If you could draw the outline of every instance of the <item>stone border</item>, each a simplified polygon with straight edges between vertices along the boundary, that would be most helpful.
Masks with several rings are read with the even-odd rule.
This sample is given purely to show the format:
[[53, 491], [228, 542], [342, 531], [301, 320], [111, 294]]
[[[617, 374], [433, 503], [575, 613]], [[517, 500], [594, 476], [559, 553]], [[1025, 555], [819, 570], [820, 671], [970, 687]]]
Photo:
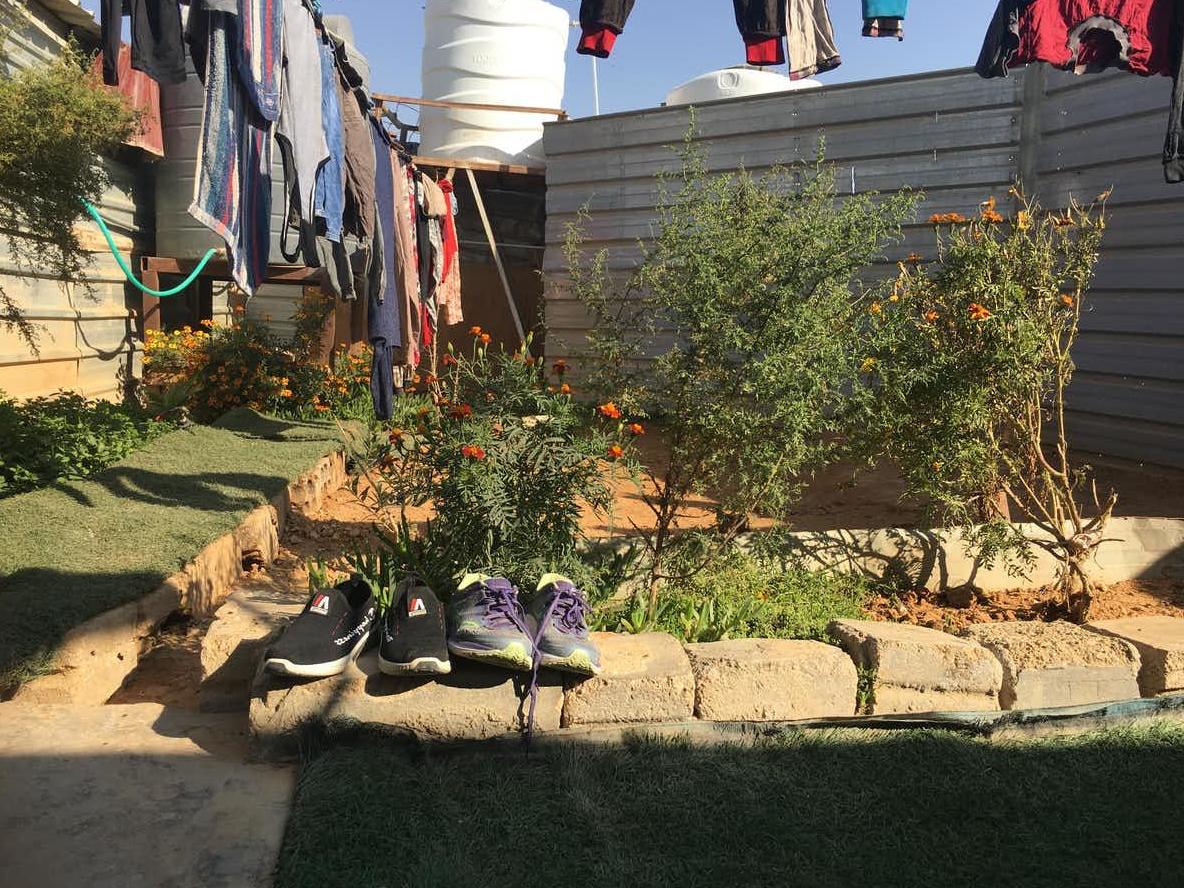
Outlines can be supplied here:
[[[970, 583], [986, 591], [1006, 591], [1022, 584], [999, 563], [988, 569], [966, 553], [966, 530], [883, 529], [794, 532], [786, 535], [793, 543], [790, 554], [805, 569], [826, 569], [864, 574], [871, 577], [906, 576], [918, 585], [945, 589]], [[1094, 564], [1099, 581], [1109, 584], [1142, 578], [1184, 578], [1184, 519], [1127, 517], [1111, 519], [1106, 528], [1107, 541], [1098, 548]], [[1058, 564], [1047, 552], [1033, 548], [1036, 561], [1027, 581], [1034, 588], [1055, 582]], [[1039, 534], [1033, 525], [1021, 525], [1032, 536]]]
[[223, 535], [200, 551], [186, 566], [145, 597], [102, 614], [73, 628], [64, 637], [57, 652], [55, 672], [23, 684], [11, 699], [31, 703], [105, 704], [136, 667], [145, 642], [168, 616], [179, 610], [186, 610], [198, 617], [210, 616], [224, 600], [241, 575], [244, 553], [258, 553], [258, 560], [269, 564], [279, 552], [279, 542], [291, 507], [318, 509], [326, 495], [342, 487], [346, 480], [345, 454], [340, 450], [321, 458], [313, 468], [293, 480], [285, 490], [249, 513], [235, 530]]

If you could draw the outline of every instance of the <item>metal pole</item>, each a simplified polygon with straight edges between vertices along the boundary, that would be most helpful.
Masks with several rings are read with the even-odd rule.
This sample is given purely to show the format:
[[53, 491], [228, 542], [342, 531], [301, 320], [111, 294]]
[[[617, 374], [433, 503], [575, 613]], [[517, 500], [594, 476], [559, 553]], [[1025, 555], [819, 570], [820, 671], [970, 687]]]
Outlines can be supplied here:
[[600, 99], [598, 73], [598, 60], [596, 56], [591, 56], [592, 64], [593, 95], [594, 105], [594, 115], [600, 116]]

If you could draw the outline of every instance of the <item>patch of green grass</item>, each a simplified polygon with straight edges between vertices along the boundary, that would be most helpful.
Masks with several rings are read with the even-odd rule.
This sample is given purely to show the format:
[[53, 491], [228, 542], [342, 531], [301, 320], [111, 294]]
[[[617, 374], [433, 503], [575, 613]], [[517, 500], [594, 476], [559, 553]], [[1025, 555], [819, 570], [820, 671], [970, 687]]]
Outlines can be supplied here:
[[340, 445], [336, 426], [275, 420], [244, 409], [227, 414], [215, 427], [200, 426], [163, 435], [146, 448], [85, 480], [62, 482], [0, 501], [0, 691], [48, 669], [60, 638], [73, 627], [108, 610], [149, 593], [217, 537], [232, 530], [249, 511], [282, 491], [291, 480], [313, 466], [320, 457]]
[[989, 742], [940, 732], [837, 732], [800, 734], [760, 745], [701, 748], [646, 740], [621, 747], [570, 747], [509, 754], [410, 752], [380, 741], [333, 749], [305, 766], [279, 861], [277, 888], [497, 886], [721, 886], [1049, 886], [1170, 885], [1184, 882], [1179, 794], [1184, 781], [1184, 727], [1164, 726], [1110, 730], [1078, 738], [1020, 743]]

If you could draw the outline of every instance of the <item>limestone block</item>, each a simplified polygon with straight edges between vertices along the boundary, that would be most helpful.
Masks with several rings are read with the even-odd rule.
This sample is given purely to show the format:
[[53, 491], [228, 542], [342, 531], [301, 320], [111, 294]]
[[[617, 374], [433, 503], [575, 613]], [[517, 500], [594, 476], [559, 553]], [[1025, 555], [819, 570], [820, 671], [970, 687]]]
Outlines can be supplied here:
[[678, 721], [692, 717], [695, 703], [695, 682], [689, 659], [681, 644], [672, 636], [661, 633], [630, 635], [610, 633], [594, 633], [593, 638], [600, 648], [603, 671], [601, 675], [578, 682], [568, 689], [563, 708], [563, 726], [595, 724]]
[[1184, 690], [1184, 619], [1162, 616], [1151, 616], [1091, 622], [1084, 627], [1092, 631], [1127, 641], [1138, 650], [1141, 660], [1139, 684], [1143, 696], [1152, 696], [1171, 691]]

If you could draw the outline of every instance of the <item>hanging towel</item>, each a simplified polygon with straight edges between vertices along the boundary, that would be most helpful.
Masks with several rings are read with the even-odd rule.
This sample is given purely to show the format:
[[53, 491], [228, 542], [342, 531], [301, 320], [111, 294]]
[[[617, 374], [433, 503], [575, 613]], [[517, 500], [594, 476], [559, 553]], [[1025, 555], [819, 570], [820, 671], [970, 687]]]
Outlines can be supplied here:
[[443, 237], [444, 245], [442, 279], [437, 294], [441, 323], [445, 325], [461, 324], [464, 319], [462, 305], [461, 278], [461, 268], [457, 230], [455, 224], [456, 204], [453, 183], [446, 179], [439, 183], [448, 205], [448, 210], [443, 219]]
[[[326, 141], [322, 99], [322, 69], [319, 43], [312, 16], [300, 0], [283, 0], [284, 11], [283, 40], [284, 51], [283, 86], [276, 134], [285, 170], [285, 195], [292, 213], [285, 213], [285, 233], [290, 218], [297, 220], [300, 233], [300, 245], [307, 265], [316, 264], [314, 198], [318, 170], [329, 158], [329, 149]], [[295, 261], [293, 257], [284, 255], [290, 261]]]
[[901, 41], [904, 37], [903, 22], [907, 15], [908, 0], [863, 0], [863, 35], [869, 37], [894, 37]]
[[238, 20], [240, 24], [239, 39], [238, 68], [248, 96], [264, 119], [275, 122], [280, 112], [284, 0], [239, 0]]
[[271, 195], [272, 125], [257, 112], [236, 72], [239, 42], [237, 38], [238, 17], [215, 11], [210, 14], [208, 50], [206, 60], [207, 80], [193, 201], [188, 213], [224, 240], [230, 253], [233, 280], [250, 296], [265, 277], [269, 260]]
[[[160, 107], [160, 91], [158, 83], [146, 74], [133, 68], [131, 64], [131, 48], [126, 44], [122, 44], [119, 49], [117, 62], [118, 86], [109, 87], [124, 96], [134, 110], [140, 113], [139, 128], [126, 139], [125, 144], [138, 148], [157, 157], [164, 157], [163, 134]], [[96, 56], [91, 69], [101, 74], [104, 62], [101, 56]]]

